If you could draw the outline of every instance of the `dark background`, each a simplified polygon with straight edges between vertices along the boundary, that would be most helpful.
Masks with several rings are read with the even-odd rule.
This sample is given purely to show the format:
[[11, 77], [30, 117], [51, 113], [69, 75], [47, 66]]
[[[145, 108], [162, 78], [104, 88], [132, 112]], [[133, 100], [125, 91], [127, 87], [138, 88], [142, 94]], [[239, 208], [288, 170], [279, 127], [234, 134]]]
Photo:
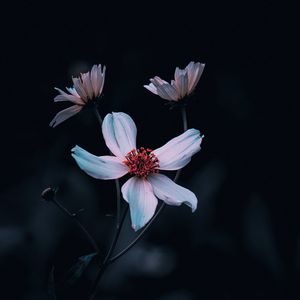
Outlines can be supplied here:
[[[99, 156], [107, 153], [97, 121], [91, 111], [86, 110], [54, 129], [48, 126], [55, 113], [69, 104], [52, 103], [56, 94], [55, 87], [71, 86], [71, 76], [89, 70], [93, 64], [104, 64], [107, 68], [104, 95], [100, 109], [102, 115], [112, 111], [124, 111], [132, 116], [138, 126], [138, 145], [155, 149], [182, 131], [180, 110], [169, 111], [164, 101], [143, 88], [155, 74], [166, 80], [171, 80], [176, 66], [183, 68], [192, 60], [207, 63], [188, 111], [189, 126], [199, 129], [205, 136], [202, 149], [184, 170], [180, 183], [195, 192], [199, 201], [198, 209], [193, 215], [187, 207], [167, 207], [143, 239], [125, 256], [109, 268], [101, 283], [97, 299], [157, 299], [161, 300], [228, 299], [299, 299], [299, 205], [295, 190], [297, 174], [294, 143], [299, 138], [296, 132], [297, 98], [291, 94], [298, 72], [293, 57], [299, 34], [295, 32], [297, 10], [285, 3], [269, 1], [233, 3], [204, 1], [171, 3], [147, 2], [138, 4], [110, 2], [60, 4], [28, 1], [11, 3], [3, 13], [9, 18], [2, 19], [2, 59], [1, 141], [0, 260], [1, 280], [0, 299], [53, 300], [47, 293], [49, 273], [53, 265], [58, 299], [84, 299], [96, 273], [96, 266], [91, 263], [75, 286], [63, 284], [65, 273], [79, 256], [91, 253], [92, 249], [75, 224], [50, 203], [40, 200], [40, 191], [49, 186], [59, 186], [58, 200], [74, 212], [85, 207], [80, 219], [95, 237], [105, 254], [112, 234], [115, 209], [114, 183], [94, 180], [81, 172], [70, 156], [70, 149], [77, 144]], [[133, 234], [128, 221], [119, 248], [132, 240]]]

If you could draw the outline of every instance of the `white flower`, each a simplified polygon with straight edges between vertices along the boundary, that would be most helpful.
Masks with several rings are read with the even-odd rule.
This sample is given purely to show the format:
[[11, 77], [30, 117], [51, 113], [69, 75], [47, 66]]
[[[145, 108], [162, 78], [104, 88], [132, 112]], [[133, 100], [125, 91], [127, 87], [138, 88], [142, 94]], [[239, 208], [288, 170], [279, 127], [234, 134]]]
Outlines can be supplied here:
[[102, 71], [101, 65], [94, 65], [90, 71], [82, 74], [78, 77], [73, 77], [72, 79], [74, 86], [71, 88], [66, 88], [69, 93], [67, 93], [58, 88], [55, 88], [60, 94], [55, 97], [54, 100], [55, 102], [64, 101], [71, 101], [74, 105], [57, 113], [57, 114], [50, 123], [50, 127], [55, 127], [67, 119], [71, 117], [81, 111], [84, 106], [90, 101], [100, 96], [102, 92], [104, 84], [106, 67], [104, 66]]
[[145, 88], [164, 99], [173, 101], [177, 101], [191, 94], [194, 90], [203, 72], [205, 64], [199, 63], [190, 62], [185, 69], [181, 69], [177, 67], [175, 71], [175, 80], [171, 80], [171, 84], [160, 78], [160, 77], [156, 76], [150, 79], [150, 85], [144, 85]]
[[203, 137], [197, 129], [190, 129], [171, 140], [163, 146], [153, 151], [147, 148], [136, 148], [136, 141], [137, 130], [134, 122], [129, 115], [120, 112], [109, 114], [105, 117], [102, 126], [103, 135], [107, 146], [114, 156], [95, 156], [76, 145], [72, 150], [72, 155], [81, 169], [91, 176], [97, 179], [116, 179], [121, 177], [128, 173], [134, 176], [128, 180], [122, 187], [122, 194], [124, 199], [129, 203], [132, 225], [135, 231], [142, 227], [151, 219], [155, 212], [158, 198], [170, 205], [179, 205], [183, 203], [189, 206], [194, 212], [197, 206], [197, 199], [194, 193], [183, 187], [175, 183], [166, 176], [159, 173], [159, 170], [177, 170], [182, 168], [190, 162], [192, 155], [199, 151], [201, 142]]

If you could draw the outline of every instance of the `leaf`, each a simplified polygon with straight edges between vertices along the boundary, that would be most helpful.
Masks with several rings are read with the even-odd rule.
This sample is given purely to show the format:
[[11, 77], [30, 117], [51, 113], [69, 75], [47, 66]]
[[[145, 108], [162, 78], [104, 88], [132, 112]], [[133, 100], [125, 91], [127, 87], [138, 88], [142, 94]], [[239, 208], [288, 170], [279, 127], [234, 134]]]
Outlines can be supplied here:
[[92, 260], [97, 254], [96, 252], [94, 253], [93, 253], [79, 257], [77, 262], [71, 267], [67, 274], [68, 280], [67, 278], [68, 283], [72, 285], [73, 284], [79, 279], [85, 269], [90, 263]]
[[52, 267], [49, 274], [48, 280], [48, 284], [47, 293], [49, 297], [49, 299], [54, 300], [56, 300], [55, 286], [54, 273], [54, 269], [55, 269], [53, 265]]

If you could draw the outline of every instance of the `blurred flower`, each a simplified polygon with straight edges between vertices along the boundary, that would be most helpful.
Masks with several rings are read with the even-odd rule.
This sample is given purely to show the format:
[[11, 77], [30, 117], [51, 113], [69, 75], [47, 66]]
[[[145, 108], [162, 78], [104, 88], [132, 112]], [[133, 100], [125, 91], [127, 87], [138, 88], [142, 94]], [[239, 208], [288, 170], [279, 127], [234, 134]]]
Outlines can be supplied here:
[[56, 102], [65, 101], [69, 101], [76, 105], [74, 105], [57, 113], [57, 114], [50, 123], [50, 127], [55, 127], [67, 119], [71, 117], [81, 111], [84, 106], [90, 101], [97, 98], [101, 95], [103, 89], [105, 77], [105, 65], [102, 70], [101, 65], [94, 65], [90, 71], [82, 74], [78, 77], [71, 77], [74, 85], [72, 88], [65, 88], [70, 93], [67, 93], [58, 88], [55, 88], [60, 94], [55, 97], [54, 100]]
[[158, 198], [170, 205], [180, 205], [183, 203], [189, 206], [194, 212], [197, 206], [197, 199], [194, 193], [183, 187], [175, 183], [165, 175], [159, 174], [159, 170], [177, 170], [182, 168], [190, 162], [192, 155], [199, 151], [201, 142], [203, 137], [197, 129], [190, 129], [171, 140], [163, 146], [153, 151], [147, 148], [136, 148], [136, 137], [137, 131], [135, 123], [130, 116], [124, 113], [113, 113], [107, 115], [104, 119], [102, 126], [103, 135], [107, 146], [115, 156], [95, 156], [76, 145], [72, 150], [72, 155], [81, 169], [94, 178], [107, 180], [119, 178], [128, 173], [134, 176], [128, 180], [122, 187], [122, 194], [124, 199], [129, 203], [133, 230], [137, 230], [144, 226], [152, 217], [155, 212]]
[[173, 101], [177, 101], [191, 94], [194, 90], [202, 74], [205, 64], [199, 63], [190, 62], [185, 69], [176, 68], [174, 77], [176, 79], [171, 81], [171, 84], [160, 78], [160, 77], [156, 76], [150, 79], [150, 85], [144, 85], [145, 88], [164, 99]]

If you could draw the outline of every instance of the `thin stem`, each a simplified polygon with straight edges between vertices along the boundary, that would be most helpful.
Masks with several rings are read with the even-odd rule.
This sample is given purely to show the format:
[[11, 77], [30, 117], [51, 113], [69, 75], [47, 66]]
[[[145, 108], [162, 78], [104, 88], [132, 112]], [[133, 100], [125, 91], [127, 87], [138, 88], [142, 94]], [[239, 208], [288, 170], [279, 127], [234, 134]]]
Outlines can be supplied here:
[[183, 124], [183, 126], [184, 132], [188, 130], [187, 118], [186, 107], [184, 106], [182, 106], [181, 109]]
[[[148, 223], [139, 234], [130, 244], [109, 260], [111, 264], [112, 263], [119, 258], [132, 248], [144, 235], [147, 230], [150, 226], [157, 218], [165, 207], [166, 205], [164, 202], [160, 207], [156, 213]], [[188, 127], [187, 120], [186, 107], [182, 106], [181, 110], [182, 116], [183, 126], [184, 132], [187, 131]], [[183, 169], [181, 169], [176, 172], [176, 174], [174, 178], [174, 182], [177, 182], [181, 174], [182, 170]]]
[[96, 252], [99, 253], [100, 251], [95, 240], [83, 225], [78, 218], [77, 214], [76, 213], [72, 213], [59, 202], [55, 199], [52, 199], [52, 202], [64, 213], [75, 221], [78, 226], [82, 231], [93, 247]]
[[94, 109], [93, 109], [97, 119], [101, 127], [103, 121], [101, 116], [97, 108], [97, 104], [95, 102], [94, 105]]
[[163, 204], [161, 205], [156, 213], [148, 223], [143, 229], [137, 237], [126, 247], [117, 254], [110, 259], [109, 262], [111, 263], [113, 262], [123, 255], [135, 245], [142, 237], [146, 231], [157, 218], [163, 210], [165, 208], [166, 204], [165, 203], [161, 203]]
[[123, 214], [121, 218], [120, 219], [120, 223], [119, 223], [112, 242], [110, 247], [100, 269], [94, 282], [92, 287], [90, 296], [89, 300], [92, 300], [96, 294], [96, 290], [99, 283], [101, 279], [103, 274], [107, 267], [110, 263], [110, 258], [116, 245], [118, 239], [128, 210], [128, 205], [127, 205], [123, 212]]

